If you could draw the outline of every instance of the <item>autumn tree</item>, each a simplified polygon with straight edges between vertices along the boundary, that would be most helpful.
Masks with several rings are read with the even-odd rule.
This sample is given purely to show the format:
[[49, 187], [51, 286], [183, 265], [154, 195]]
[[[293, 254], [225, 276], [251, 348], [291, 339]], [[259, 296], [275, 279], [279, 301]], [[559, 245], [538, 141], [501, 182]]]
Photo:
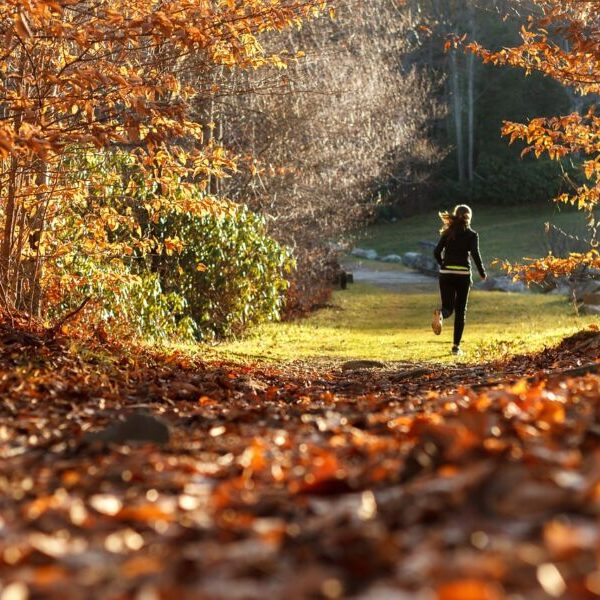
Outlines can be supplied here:
[[[408, 63], [407, 55], [419, 41], [414, 36], [421, 19], [413, 18], [407, 8], [392, 0], [350, 1], [340, 3], [334, 18], [308, 22], [301, 30], [289, 30], [285, 37], [287, 54], [293, 58], [285, 71], [267, 70], [238, 72], [236, 78], [225, 81], [222, 75], [214, 73], [222, 92], [213, 103], [203, 104], [204, 120], [214, 123], [214, 136], [247, 160], [239, 162], [247, 167], [220, 183], [222, 192], [236, 201], [247, 203], [257, 211], [268, 215], [273, 235], [293, 247], [300, 262], [300, 276], [320, 277], [328, 260], [327, 243], [341, 238], [362, 225], [373, 213], [379, 201], [392, 195], [398, 204], [416, 206], [421, 200], [433, 166], [439, 159], [439, 152], [429, 138], [430, 126], [440, 114], [432, 92], [433, 82], [424, 72]], [[264, 38], [265, 48], [280, 46], [280, 37]]]
[[[150, 2], [135, 0], [108, 0], [96, 2], [85, 0], [8, 0], [0, 5], [0, 34], [4, 43], [0, 58], [0, 183], [3, 225], [0, 243], [0, 298], [5, 307], [16, 307], [39, 315], [46, 299], [54, 302], [66, 286], [78, 283], [65, 281], [58, 264], [76, 251], [107, 255], [117, 260], [135, 251], [146, 252], [151, 242], [135, 235], [137, 224], [129, 212], [121, 214], [109, 206], [97, 206], [94, 195], [106, 181], [92, 189], [72, 158], [79, 153], [97, 153], [116, 146], [128, 149], [157, 184], [161, 194], [148, 209], [155, 214], [164, 209], [199, 212], [216, 205], [207, 188], [210, 178], [235, 169], [235, 162], [219, 144], [205, 144], [206, 128], [189, 116], [190, 100], [199, 93], [211, 91], [195, 89], [185, 83], [186, 57], [201, 54], [207, 64], [229, 69], [283, 65], [279, 57], [265, 53], [256, 35], [298, 24], [326, 7], [322, 0], [248, 0], [241, 2], [197, 0]], [[132, 231], [128, 244], [116, 243], [112, 233], [122, 228]], [[207, 191], [202, 195], [189, 193], [199, 189]]]
[[545, 155], [556, 161], [568, 156], [582, 164], [584, 181], [569, 193], [561, 194], [555, 201], [573, 205], [586, 213], [592, 236], [590, 250], [563, 258], [550, 255], [543, 259], [533, 260], [524, 265], [507, 266], [512, 273], [523, 273], [529, 281], [541, 282], [549, 275], [566, 276], [577, 270], [600, 268], [600, 255], [597, 250], [596, 231], [596, 211], [600, 201], [600, 118], [596, 116], [595, 102], [600, 91], [600, 2], [596, 0], [582, 1], [568, 0], [535, 0], [534, 4], [538, 9], [521, 29], [522, 44], [492, 52], [474, 42], [468, 45], [470, 51], [480, 56], [485, 63], [514, 66], [522, 69], [528, 74], [536, 71], [559, 82], [588, 102], [581, 102], [582, 111], [546, 118], [533, 118], [527, 123], [505, 122], [502, 130], [512, 143], [519, 139], [526, 144], [522, 155], [533, 153], [537, 158]]

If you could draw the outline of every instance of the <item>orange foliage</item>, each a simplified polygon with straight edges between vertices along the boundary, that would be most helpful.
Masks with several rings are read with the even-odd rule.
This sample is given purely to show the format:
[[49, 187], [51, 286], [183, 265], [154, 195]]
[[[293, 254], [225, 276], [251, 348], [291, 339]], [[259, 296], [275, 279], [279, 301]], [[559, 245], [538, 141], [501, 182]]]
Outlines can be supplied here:
[[222, 177], [236, 169], [235, 157], [212, 141], [190, 110], [193, 96], [209, 97], [219, 92], [202, 74], [216, 68], [257, 68], [267, 65], [285, 68], [283, 58], [265, 53], [257, 38], [263, 33], [300, 25], [303, 19], [316, 16], [327, 7], [325, 0], [173, 0], [158, 3], [139, 0], [8, 0], [0, 4], [0, 97], [3, 103], [0, 124], [0, 189], [3, 232], [0, 242], [0, 302], [40, 313], [42, 286], [48, 294], [44, 300], [56, 304], [67, 286], [81, 286], [81, 281], [62, 281], [59, 262], [78, 252], [94, 257], [106, 256], [113, 260], [152, 250], [170, 253], [181, 250], [182, 240], [165, 240], [164, 247], [154, 248], [141, 236], [131, 244], [111, 245], [111, 233], [121, 227], [135, 232], [136, 220], [112, 207], [85, 212], [111, 181], [90, 181], [87, 173], [73, 173], [72, 156], [85, 157], [116, 147], [127, 150], [161, 194], [153, 205], [144, 206], [152, 220], [169, 209], [196, 213], [214, 208], [217, 203], [207, 190], [210, 177]]
[[[541, 16], [530, 17], [526, 26], [521, 27], [522, 45], [493, 52], [475, 43], [468, 44], [467, 49], [481, 57], [484, 63], [514, 66], [525, 70], [527, 74], [537, 71], [571, 88], [579, 95], [592, 97], [600, 92], [600, 40], [597, 35], [600, 24], [600, 0], [583, 2], [572, 0], [533, 0], [541, 11]], [[526, 124], [505, 121], [502, 132], [512, 142], [519, 140], [527, 143], [522, 155], [533, 153], [537, 157], [546, 154], [555, 161], [570, 155], [583, 159], [583, 169], [587, 182], [575, 189], [573, 195], [563, 194], [556, 201], [574, 205], [588, 213], [588, 222], [594, 228], [596, 224], [594, 211], [600, 203], [600, 120], [593, 105], [583, 114], [573, 114], [548, 118], [534, 118]], [[539, 260], [531, 260], [525, 265], [508, 266], [512, 274], [523, 274], [528, 281], [542, 281], [548, 273], [559, 276], [568, 275], [581, 266], [600, 269], [600, 257], [597, 250], [584, 254], [574, 254], [564, 259], [550, 256]]]
[[242, 2], [216, 2], [204, 0], [183, 0], [157, 4], [135, 0], [113, 0], [93, 3], [83, 0], [9, 0], [0, 6], [0, 26], [5, 50], [0, 63], [0, 70], [7, 75], [0, 83], [5, 113], [12, 115], [0, 129], [0, 153], [6, 157], [12, 154], [38, 154], [44, 157], [61, 153], [67, 144], [82, 143], [104, 147], [112, 142], [143, 143], [151, 150], [164, 141], [185, 135], [202, 136], [201, 126], [188, 118], [188, 100], [197, 91], [184, 85], [180, 71], [176, 70], [188, 53], [204, 53], [211, 64], [254, 68], [267, 64], [282, 65], [280, 57], [264, 55], [256, 35], [265, 31], [285, 28], [318, 11], [326, 5], [321, 0], [283, 1], [246, 0]]

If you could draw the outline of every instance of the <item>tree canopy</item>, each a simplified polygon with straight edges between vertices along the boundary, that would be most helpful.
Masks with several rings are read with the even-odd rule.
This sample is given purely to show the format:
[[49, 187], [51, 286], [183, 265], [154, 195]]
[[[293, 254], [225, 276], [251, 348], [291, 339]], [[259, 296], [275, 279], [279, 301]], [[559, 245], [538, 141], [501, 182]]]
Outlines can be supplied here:
[[[4, 43], [0, 59], [0, 190], [7, 200], [3, 207], [4, 229], [0, 246], [0, 296], [5, 306], [14, 306], [39, 315], [42, 303], [42, 283], [58, 297], [68, 285], [61, 270], [51, 271], [57, 260], [76, 253], [103, 254], [113, 259], [152, 249], [170, 251], [180, 247], [180, 240], [162, 240], [160, 246], [139, 236], [122, 244], [113, 234], [120, 226], [134, 232], [140, 228], [129, 209], [119, 212], [113, 205], [94, 208], [95, 184], [80, 163], [82, 154], [118, 147], [128, 149], [161, 193], [146, 205], [151, 220], [166, 209], [198, 214], [217, 205], [207, 189], [210, 176], [222, 176], [236, 168], [234, 157], [208, 138], [209, 124], [201, 124], [190, 111], [192, 97], [219, 91], [200, 87], [201, 78], [190, 76], [214, 67], [255, 69], [267, 65], [286, 66], [281, 57], [265, 52], [256, 36], [297, 25], [326, 8], [324, 0], [230, 1], [187, 0], [164, 2], [125, 0], [91, 2], [84, 0], [10, 0], [0, 6], [0, 35]], [[108, 176], [98, 184], [104, 191], [113, 184]], [[136, 182], [132, 180], [126, 194], [135, 191]]]
[[583, 97], [589, 98], [585, 111], [545, 118], [534, 118], [525, 123], [505, 122], [502, 131], [513, 142], [520, 139], [526, 143], [523, 155], [533, 152], [537, 158], [546, 155], [555, 160], [570, 156], [576, 161], [581, 161], [585, 181], [573, 186], [572, 192], [559, 195], [557, 201], [574, 205], [587, 212], [592, 234], [592, 249], [586, 253], [573, 254], [565, 258], [552, 256], [511, 267], [512, 272], [523, 272], [530, 281], [543, 281], [548, 273], [565, 276], [582, 267], [600, 268], [600, 256], [596, 248], [596, 220], [595, 211], [600, 201], [600, 118], [596, 116], [595, 99], [600, 90], [600, 41], [598, 34], [600, 23], [600, 2], [593, 0], [583, 2], [559, 0], [534, 0], [539, 12], [531, 16], [521, 30], [522, 44], [492, 52], [475, 42], [468, 45], [470, 50], [482, 57], [484, 62], [496, 65], [509, 65], [523, 69], [528, 74], [537, 71], [567, 86]]

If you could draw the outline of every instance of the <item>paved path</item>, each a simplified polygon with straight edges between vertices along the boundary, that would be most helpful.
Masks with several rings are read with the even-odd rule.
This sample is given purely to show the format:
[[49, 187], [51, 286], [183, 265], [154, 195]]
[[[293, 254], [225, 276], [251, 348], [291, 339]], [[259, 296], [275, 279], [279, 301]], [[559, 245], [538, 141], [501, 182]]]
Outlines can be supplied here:
[[379, 270], [376, 262], [374, 266], [368, 265], [363, 262], [360, 266], [356, 265], [351, 266], [354, 277], [355, 283], [366, 283], [380, 285], [386, 287], [407, 289], [405, 288], [416, 285], [422, 288], [424, 286], [429, 285], [433, 288], [437, 287], [437, 282], [436, 278], [424, 275], [417, 272], [396, 270]]

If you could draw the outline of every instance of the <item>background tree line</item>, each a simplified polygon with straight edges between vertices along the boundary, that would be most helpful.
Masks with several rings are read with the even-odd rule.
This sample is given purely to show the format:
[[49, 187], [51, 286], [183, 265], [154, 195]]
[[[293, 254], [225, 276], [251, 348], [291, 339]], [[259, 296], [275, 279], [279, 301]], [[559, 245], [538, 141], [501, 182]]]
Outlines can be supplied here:
[[[431, 171], [432, 193], [423, 203], [426, 208], [461, 202], [492, 204], [516, 204], [548, 201], [570, 186], [566, 176], [576, 176], [572, 161], [557, 163], [547, 158], [537, 161], [531, 157], [521, 158], [522, 145], [509, 146], [501, 136], [502, 123], [506, 120], [518, 121], [581, 109], [587, 100], [554, 80], [533, 72], [524, 78], [522, 71], [506, 66], [501, 67], [485, 64], [461, 45], [457, 47], [446, 42], [456, 36], [463, 38], [465, 44], [475, 41], [490, 49], [514, 46], [520, 42], [520, 31], [529, 16], [541, 15], [541, 11], [534, 1], [495, 0], [487, 2], [476, 0], [411, 0], [410, 10], [431, 27], [431, 32], [407, 59], [441, 83], [436, 89], [438, 101], [446, 109], [445, 118], [437, 121], [433, 134], [435, 143], [447, 151], [444, 159]], [[404, 215], [406, 203], [401, 195], [392, 198], [391, 214]]]

